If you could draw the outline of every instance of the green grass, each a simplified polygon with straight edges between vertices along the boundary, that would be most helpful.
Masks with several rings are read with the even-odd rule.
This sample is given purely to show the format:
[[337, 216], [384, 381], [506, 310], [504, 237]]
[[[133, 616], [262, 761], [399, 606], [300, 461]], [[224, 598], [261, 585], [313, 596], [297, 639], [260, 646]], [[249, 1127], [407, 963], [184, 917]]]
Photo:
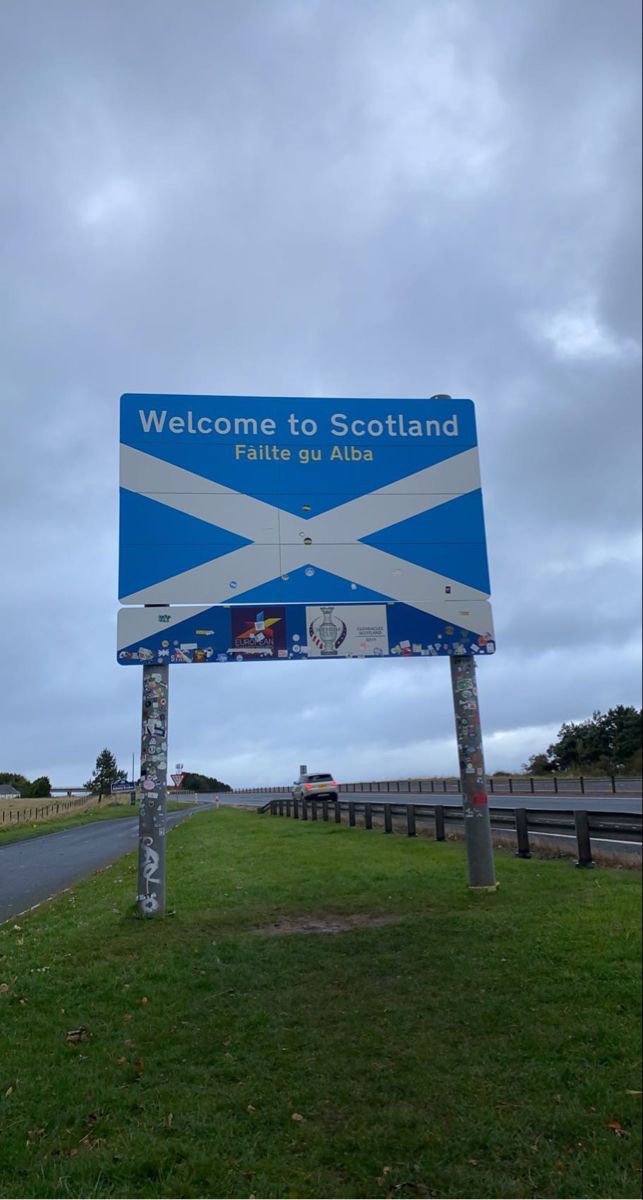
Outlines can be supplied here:
[[[632, 872], [577, 870], [567, 862], [522, 861], [498, 854], [500, 889], [495, 895], [466, 890], [463, 845], [273, 818], [225, 808], [195, 816], [170, 834], [167, 845], [171, 917], [149, 922], [134, 913], [135, 865], [132, 856], [0, 932], [0, 1196], [28, 1197], [635, 1197], [640, 1195], [638, 1164], [640, 1107], [639, 1034], [640, 877]], [[397, 923], [339, 933], [265, 936], [256, 930], [280, 918], [356, 914], [398, 916]], [[88, 1040], [66, 1043], [66, 1032], [85, 1026]]]
[[[138, 805], [109, 804], [102, 807], [84, 811], [68, 816], [57, 816], [31, 823], [23, 822], [0, 827], [0, 848], [9, 843], [37, 837], [97, 821], [138, 816]], [[184, 810], [187, 806], [185, 802], [170, 800], [167, 804], [167, 812]]]

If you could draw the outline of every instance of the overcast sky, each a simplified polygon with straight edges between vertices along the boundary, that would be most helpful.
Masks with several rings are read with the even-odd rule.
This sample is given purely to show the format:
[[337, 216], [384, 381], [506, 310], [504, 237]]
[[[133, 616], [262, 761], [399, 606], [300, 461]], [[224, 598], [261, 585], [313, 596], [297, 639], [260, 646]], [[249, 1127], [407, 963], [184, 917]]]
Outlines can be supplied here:
[[[118, 465], [118, 400], [122, 391], [257, 395], [420, 397], [442, 392], [476, 401], [498, 654], [477, 663], [487, 768], [514, 769], [551, 742], [562, 722], [640, 700], [640, 0], [340, 0], [3, 0], [0, 4], [0, 198], [4, 296], [2, 325], [0, 770], [49, 775], [54, 786], [82, 784], [106, 745], [126, 770], [139, 747], [141, 670], [116, 664]], [[237, 785], [291, 781], [301, 762], [347, 781], [457, 771], [448, 661], [444, 659], [174, 666], [170, 673], [170, 759]]]

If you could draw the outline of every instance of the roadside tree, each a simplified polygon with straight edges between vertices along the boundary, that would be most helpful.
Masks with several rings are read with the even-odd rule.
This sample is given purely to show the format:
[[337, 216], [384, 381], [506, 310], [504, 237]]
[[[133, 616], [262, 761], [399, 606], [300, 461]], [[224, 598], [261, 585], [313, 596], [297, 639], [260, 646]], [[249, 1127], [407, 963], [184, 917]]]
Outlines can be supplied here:
[[105, 747], [97, 757], [93, 775], [84, 785], [93, 795], [97, 795], [100, 801], [103, 796], [111, 794], [111, 784], [127, 778], [126, 773], [118, 768], [115, 756]]

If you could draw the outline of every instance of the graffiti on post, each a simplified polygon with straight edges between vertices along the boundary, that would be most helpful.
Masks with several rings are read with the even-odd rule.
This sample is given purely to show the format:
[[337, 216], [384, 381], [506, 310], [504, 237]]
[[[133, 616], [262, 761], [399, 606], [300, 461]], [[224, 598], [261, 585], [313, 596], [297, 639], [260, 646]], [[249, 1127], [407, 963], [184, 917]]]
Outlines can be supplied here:
[[138, 904], [142, 913], [149, 915], [162, 912], [165, 904], [164, 863], [164, 850], [166, 815], [168, 667], [144, 666], [141, 753], [139, 868]]

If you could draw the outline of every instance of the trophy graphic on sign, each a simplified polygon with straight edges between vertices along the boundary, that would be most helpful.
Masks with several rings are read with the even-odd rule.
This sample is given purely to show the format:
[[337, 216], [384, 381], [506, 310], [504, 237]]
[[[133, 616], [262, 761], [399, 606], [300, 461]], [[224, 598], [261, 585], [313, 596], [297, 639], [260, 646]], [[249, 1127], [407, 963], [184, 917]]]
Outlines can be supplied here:
[[318, 635], [322, 643], [322, 655], [336, 655], [337, 651], [336, 646], [336, 640], [341, 631], [340, 627], [332, 620], [332, 614], [334, 606], [321, 606], [322, 620], [318, 628]]
[[345, 622], [339, 619], [335, 620], [331, 617], [335, 606], [320, 606], [322, 616], [314, 619], [309, 628], [309, 634], [313, 642], [320, 648], [321, 656], [337, 656], [339, 647], [346, 637], [347, 629]]

